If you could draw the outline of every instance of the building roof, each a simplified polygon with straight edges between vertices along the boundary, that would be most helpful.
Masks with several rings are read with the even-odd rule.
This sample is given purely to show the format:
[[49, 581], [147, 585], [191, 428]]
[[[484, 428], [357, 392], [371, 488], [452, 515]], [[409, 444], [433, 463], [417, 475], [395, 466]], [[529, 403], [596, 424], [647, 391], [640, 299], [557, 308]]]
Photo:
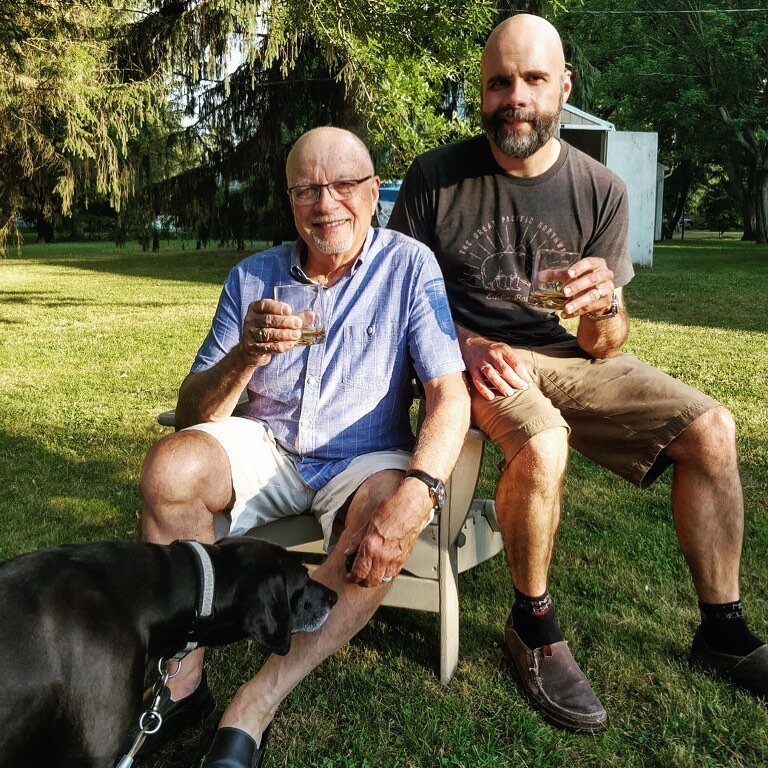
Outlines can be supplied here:
[[562, 107], [560, 122], [562, 126], [590, 130], [616, 131], [615, 127], [612, 123], [608, 122], [575, 107], [565, 102]]

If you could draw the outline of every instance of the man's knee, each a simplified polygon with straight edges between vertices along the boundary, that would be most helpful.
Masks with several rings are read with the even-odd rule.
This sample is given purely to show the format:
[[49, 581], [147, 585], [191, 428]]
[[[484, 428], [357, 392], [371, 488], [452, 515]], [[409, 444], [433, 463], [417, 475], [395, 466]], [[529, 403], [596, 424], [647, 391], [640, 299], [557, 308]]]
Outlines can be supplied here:
[[229, 481], [225, 483], [224, 478], [229, 476], [228, 460], [221, 446], [207, 434], [199, 431], [185, 430], [164, 438], [152, 446], [145, 457], [139, 483], [139, 489], [145, 508], [150, 511], [158, 509], [167, 504], [183, 503], [220, 490], [219, 486], [232, 485]]
[[733, 416], [725, 406], [719, 406], [709, 410], [694, 420], [670, 445], [667, 450], [668, 455], [675, 461], [696, 460], [704, 462], [711, 461], [723, 463], [730, 457], [735, 458], [736, 425]]
[[385, 469], [377, 472], [367, 478], [359, 487], [349, 501], [347, 516], [347, 523], [361, 524], [369, 518], [377, 506], [396, 491], [403, 479], [405, 472], [394, 469]]
[[539, 432], [530, 439], [508, 464], [508, 466], [514, 465], [519, 471], [523, 471], [533, 478], [540, 477], [550, 480], [562, 477], [566, 469], [568, 453], [568, 434], [565, 428], [555, 427]]

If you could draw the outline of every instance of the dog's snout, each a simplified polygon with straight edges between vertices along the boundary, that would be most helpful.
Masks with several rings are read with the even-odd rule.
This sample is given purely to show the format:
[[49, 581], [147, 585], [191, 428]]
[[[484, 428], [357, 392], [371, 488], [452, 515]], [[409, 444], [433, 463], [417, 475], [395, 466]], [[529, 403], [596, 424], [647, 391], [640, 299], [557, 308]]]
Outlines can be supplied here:
[[307, 579], [307, 583], [303, 589], [301, 598], [294, 611], [292, 632], [310, 632], [316, 630], [324, 623], [339, 598], [335, 591], [312, 579]]
[[326, 587], [323, 587], [325, 594], [325, 598], [330, 606], [334, 606], [338, 600], [338, 594], [333, 590]]

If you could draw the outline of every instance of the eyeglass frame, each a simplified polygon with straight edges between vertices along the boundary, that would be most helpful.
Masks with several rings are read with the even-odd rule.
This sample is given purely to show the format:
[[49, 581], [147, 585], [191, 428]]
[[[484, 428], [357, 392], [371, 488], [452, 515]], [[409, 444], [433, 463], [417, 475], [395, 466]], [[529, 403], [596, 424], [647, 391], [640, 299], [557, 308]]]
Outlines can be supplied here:
[[[360, 179], [341, 179], [325, 184], [307, 184], [295, 185], [287, 189], [288, 193], [292, 201], [297, 205], [308, 205], [317, 203], [320, 199], [322, 189], [327, 188], [332, 199], [336, 201], [348, 200], [354, 195], [360, 184], [375, 177], [374, 173]], [[315, 190], [316, 196], [313, 200], [298, 200], [294, 195], [294, 190], [311, 189]], [[344, 197], [335, 197], [334, 186], [338, 184], [354, 184], [348, 196]]]

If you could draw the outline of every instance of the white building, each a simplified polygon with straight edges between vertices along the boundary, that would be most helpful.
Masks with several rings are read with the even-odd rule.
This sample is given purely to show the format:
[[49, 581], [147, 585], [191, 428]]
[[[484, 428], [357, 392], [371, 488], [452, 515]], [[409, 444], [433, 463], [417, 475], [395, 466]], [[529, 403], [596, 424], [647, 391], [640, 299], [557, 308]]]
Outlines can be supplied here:
[[652, 267], [654, 238], [660, 223], [661, 199], [663, 195], [663, 173], [659, 174], [657, 159], [658, 135], [654, 132], [633, 132], [617, 131], [612, 123], [600, 119], [566, 103], [562, 109], [559, 135], [568, 142], [604, 164], [621, 178], [627, 186], [630, 212], [629, 233], [629, 245], [633, 263], [637, 266]]

